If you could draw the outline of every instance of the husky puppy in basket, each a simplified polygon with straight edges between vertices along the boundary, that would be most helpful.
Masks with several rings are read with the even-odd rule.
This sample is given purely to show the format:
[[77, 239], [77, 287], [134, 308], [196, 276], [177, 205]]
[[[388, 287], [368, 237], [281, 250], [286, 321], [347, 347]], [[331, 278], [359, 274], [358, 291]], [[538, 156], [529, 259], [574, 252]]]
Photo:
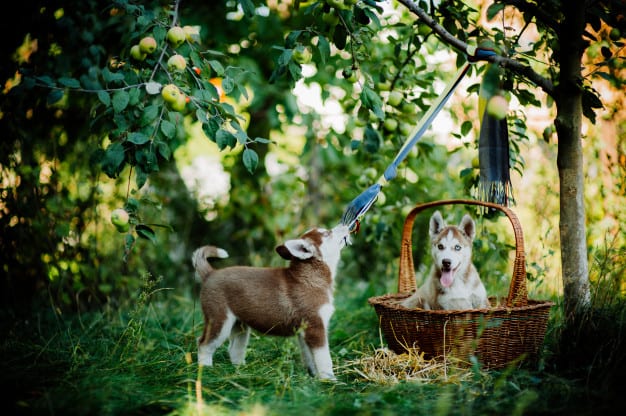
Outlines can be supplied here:
[[407, 308], [419, 308], [431, 310], [456, 310], [490, 308], [490, 304], [487, 295], [486, 290], [472, 261], [472, 242], [475, 236], [475, 223], [469, 215], [465, 214], [458, 226], [448, 225], [444, 222], [440, 212], [436, 211], [430, 219], [429, 232], [433, 262], [429, 275], [422, 286], [408, 298], [401, 302], [401, 305]]

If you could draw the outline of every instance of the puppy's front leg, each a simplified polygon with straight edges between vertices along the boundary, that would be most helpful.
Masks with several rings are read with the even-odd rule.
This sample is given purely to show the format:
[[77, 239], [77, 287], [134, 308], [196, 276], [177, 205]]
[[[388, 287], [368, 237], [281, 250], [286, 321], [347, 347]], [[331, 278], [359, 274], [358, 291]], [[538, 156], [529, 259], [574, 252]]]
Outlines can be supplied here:
[[297, 334], [298, 341], [300, 346], [303, 362], [307, 369], [309, 375], [313, 377], [317, 376], [317, 370], [312, 352], [305, 340], [304, 330], [300, 330]]
[[318, 348], [312, 349], [313, 358], [318, 372], [317, 376], [321, 379], [332, 380], [336, 380], [333, 370], [332, 361], [328, 344], [327, 343], [323, 346]]
[[334, 311], [334, 307], [329, 303], [321, 306], [318, 312], [319, 316], [314, 319], [305, 330], [305, 341], [310, 349], [317, 372], [317, 376], [321, 379], [336, 380], [334, 375], [328, 340], [328, 336], [327, 331], [330, 319]]

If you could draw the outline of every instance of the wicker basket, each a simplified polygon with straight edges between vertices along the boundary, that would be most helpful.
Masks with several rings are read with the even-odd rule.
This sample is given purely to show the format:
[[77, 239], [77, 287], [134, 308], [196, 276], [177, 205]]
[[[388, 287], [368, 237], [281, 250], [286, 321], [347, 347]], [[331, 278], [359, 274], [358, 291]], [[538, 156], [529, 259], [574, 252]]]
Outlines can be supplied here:
[[[513, 363], [535, 363], [544, 340], [549, 314], [554, 302], [529, 300], [527, 294], [524, 248], [522, 229], [516, 216], [511, 210], [501, 205], [471, 200], [456, 199], [437, 201], [416, 205], [406, 217], [402, 235], [399, 271], [398, 293], [372, 297], [368, 301], [375, 309], [378, 315], [382, 332], [389, 347], [399, 355], [410, 348], [417, 348], [428, 358], [452, 356], [465, 360], [474, 355], [485, 369], [500, 368]], [[451, 204], [478, 205], [503, 211], [509, 219], [513, 228], [516, 246], [512, 277], [508, 295], [503, 305], [490, 296], [491, 308], [464, 310], [438, 310], [408, 309], [398, 304], [416, 289], [415, 273], [412, 251], [412, 234], [414, 221], [417, 214], [424, 210], [438, 206]]]

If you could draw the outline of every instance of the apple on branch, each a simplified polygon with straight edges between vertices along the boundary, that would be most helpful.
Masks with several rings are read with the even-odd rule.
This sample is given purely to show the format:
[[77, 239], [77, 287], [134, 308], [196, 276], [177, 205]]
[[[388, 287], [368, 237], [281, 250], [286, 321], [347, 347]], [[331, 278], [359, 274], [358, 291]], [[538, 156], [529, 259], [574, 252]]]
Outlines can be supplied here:
[[167, 40], [171, 46], [175, 49], [182, 45], [186, 41], [186, 36], [185, 32], [183, 28], [179, 26], [172, 26], [168, 31], [166, 36]]
[[139, 43], [140, 50], [145, 54], [151, 54], [155, 51], [157, 47], [157, 43], [155, 39], [151, 36], [147, 36], [143, 38], [142, 38]]
[[118, 231], [122, 233], [128, 231], [130, 227], [129, 222], [130, 217], [127, 211], [121, 208], [116, 208], [118, 209], [113, 210], [111, 214], [111, 221]]
[[147, 55], [143, 52], [142, 51], [140, 45], [137, 44], [132, 46], [130, 50], [130, 54], [131, 58], [137, 61], [144, 61]]
[[167, 62], [168, 70], [175, 72], [183, 72], [186, 67], [186, 62], [185, 58], [181, 55], [179, 54], [175, 54], [169, 58]]

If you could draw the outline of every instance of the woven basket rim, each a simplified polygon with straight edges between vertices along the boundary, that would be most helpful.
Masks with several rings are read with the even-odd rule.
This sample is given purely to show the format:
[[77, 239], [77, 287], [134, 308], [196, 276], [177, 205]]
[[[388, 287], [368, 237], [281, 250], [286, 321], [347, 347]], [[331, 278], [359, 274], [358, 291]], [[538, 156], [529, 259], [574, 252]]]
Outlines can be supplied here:
[[[409, 314], [422, 313], [436, 315], [464, 315], [474, 313], [487, 314], [505, 311], [507, 312], [526, 311], [545, 308], [549, 308], [555, 305], [555, 301], [544, 300], [527, 299], [528, 304], [523, 306], [508, 306], [501, 304], [487, 308], [452, 310], [434, 310], [418, 308], [407, 308], [395, 302], [390, 302], [390, 300], [401, 300], [411, 295], [409, 294], [388, 294], [370, 297], [367, 302], [373, 306], [381, 306], [388, 310], [392, 310], [404, 314]], [[490, 297], [489, 300], [497, 300], [497, 297]]]

